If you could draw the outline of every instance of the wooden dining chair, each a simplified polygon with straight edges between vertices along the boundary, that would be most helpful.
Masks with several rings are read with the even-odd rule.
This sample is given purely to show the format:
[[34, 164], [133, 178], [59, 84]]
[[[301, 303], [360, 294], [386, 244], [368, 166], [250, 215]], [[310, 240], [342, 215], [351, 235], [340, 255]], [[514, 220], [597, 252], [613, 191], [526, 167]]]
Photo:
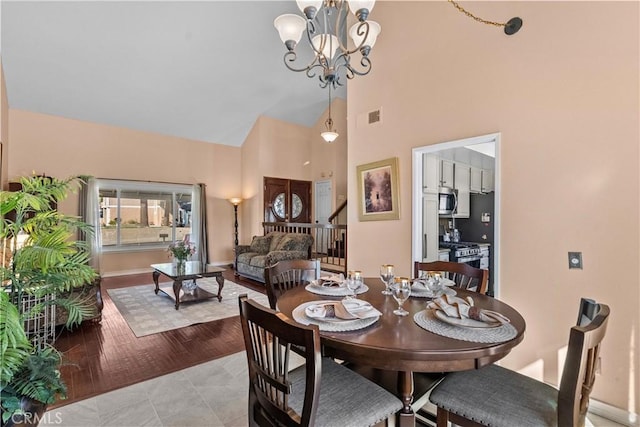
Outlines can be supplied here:
[[308, 260], [298, 259], [296, 260], [286, 260], [280, 261], [272, 266], [265, 268], [264, 275], [266, 289], [270, 307], [275, 310], [278, 297], [283, 293], [288, 290], [298, 286], [305, 285], [314, 280], [320, 278], [320, 264], [319, 260]]
[[449, 421], [460, 426], [472, 426], [485, 425], [510, 427], [515, 426], [552, 426], [567, 427], [584, 426], [590, 393], [594, 383], [596, 370], [599, 364], [599, 350], [606, 331], [609, 314], [609, 306], [602, 304], [598, 304], [591, 300], [581, 299], [577, 325], [571, 328], [567, 354], [559, 390], [542, 382], [496, 365], [490, 365], [477, 370], [458, 372], [449, 375], [431, 392], [430, 401], [437, 406], [437, 427], [445, 427]]
[[[305, 326], [292, 321], [283, 314], [263, 306], [241, 294], [239, 298], [240, 317], [248, 363], [249, 379], [249, 421], [251, 425], [269, 426], [371, 426], [387, 420], [403, 407], [398, 398], [380, 387], [328, 358], [321, 357], [319, 328], [315, 325]], [[294, 344], [304, 349], [304, 364], [292, 370], [291, 348]]]
[[414, 264], [414, 277], [417, 278], [420, 271], [435, 272], [448, 272], [448, 278], [454, 281], [457, 287], [485, 294], [487, 290], [488, 276], [488, 270], [476, 268], [464, 263], [459, 263], [443, 261], [427, 262], [420, 262], [416, 261]]

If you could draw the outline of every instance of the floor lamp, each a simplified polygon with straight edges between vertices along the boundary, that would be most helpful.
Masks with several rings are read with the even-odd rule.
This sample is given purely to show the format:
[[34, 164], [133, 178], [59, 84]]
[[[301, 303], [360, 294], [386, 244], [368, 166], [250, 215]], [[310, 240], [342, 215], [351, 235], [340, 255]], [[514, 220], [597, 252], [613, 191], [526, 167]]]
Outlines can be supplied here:
[[242, 199], [240, 198], [232, 198], [228, 200], [232, 203], [234, 207], [234, 244], [235, 244], [234, 248], [239, 245], [238, 236], [238, 205], [241, 203]]

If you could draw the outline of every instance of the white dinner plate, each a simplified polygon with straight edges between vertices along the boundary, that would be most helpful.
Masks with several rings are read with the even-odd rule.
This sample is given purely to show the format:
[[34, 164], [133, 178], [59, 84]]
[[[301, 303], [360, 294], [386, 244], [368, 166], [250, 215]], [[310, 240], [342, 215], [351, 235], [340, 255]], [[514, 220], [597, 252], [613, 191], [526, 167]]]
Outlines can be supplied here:
[[336, 317], [325, 317], [326, 313], [325, 306], [329, 304], [332, 305], [337, 305], [341, 304], [351, 316], [358, 316], [358, 313], [362, 313], [373, 309], [370, 303], [366, 301], [355, 299], [351, 300], [339, 301], [326, 301], [310, 304], [305, 307], [305, 315], [314, 319], [331, 322], [340, 321], [357, 320], [355, 319], [347, 319]]
[[309, 305], [316, 304], [316, 305], [326, 303], [340, 303], [340, 301], [332, 300], [326, 300], [324, 301], [313, 301], [301, 304], [294, 309], [292, 313], [292, 317], [296, 322], [307, 325], [312, 324], [318, 325], [318, 326], [321, 331], [340, 332], [352, 331], [362, 329], [374, 324], [378, 321], [379, 316], [371, 317], [360, 319], [360, 318], [351, 320], [335, 319], [332, 321], [327, 321], [327, 319], [322, 319], [308, 316], [306, 313], [306, 309]]
[[448, 316], [441, 310], [434, 310], [435, 317], [444, 322], [452, 325], [464, 327], [475, 328], [493, 328], [498, 327], [503, 324], [499, 322], [489, 323], [467, 318], [461, 318], [463, 319]]

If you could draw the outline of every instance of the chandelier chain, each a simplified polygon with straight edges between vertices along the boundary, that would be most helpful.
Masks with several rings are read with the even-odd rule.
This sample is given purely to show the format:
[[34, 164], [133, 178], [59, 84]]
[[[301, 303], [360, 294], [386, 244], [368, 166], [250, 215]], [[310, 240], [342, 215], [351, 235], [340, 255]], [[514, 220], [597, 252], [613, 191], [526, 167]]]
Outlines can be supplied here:
[[467, 16], [475, 20], [475, 21], [483, 23], [489, 25], [504, 27], [506, 26], [506, 23], [501, 23], [493, 21], [486, 20], [476, 16], [469, 12], [453, 0], [448, 0], [455, 8]]

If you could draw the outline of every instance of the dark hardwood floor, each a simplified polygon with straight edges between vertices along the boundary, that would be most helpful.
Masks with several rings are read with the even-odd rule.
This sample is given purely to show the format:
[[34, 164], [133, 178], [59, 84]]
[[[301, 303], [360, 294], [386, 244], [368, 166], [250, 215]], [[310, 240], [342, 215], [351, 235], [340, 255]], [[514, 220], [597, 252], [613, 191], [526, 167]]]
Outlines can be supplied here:
[[[72, 331], [62, 329], [54, 345], [64, 353], [65, 364], [60, 371], [68, 389], [68, 399], [57, 402], [53, 407], [64, 405], [202, 363], [240, 351], [244, 349], [242, 333], [238, 316], [200, 324], [138, 338], [133, 333], [109, 297], [106, 289], [147, 284], [152, 285], [151, 273], [136, 275], [104, 278], [102, 282], [102, 293], [104, 304], [101, 323], [86, 322]], [[233, 270], [229, 269], [223, 273], [225, 279], [264, 293], [263, 285], [253, 281], [234, 276]]]

